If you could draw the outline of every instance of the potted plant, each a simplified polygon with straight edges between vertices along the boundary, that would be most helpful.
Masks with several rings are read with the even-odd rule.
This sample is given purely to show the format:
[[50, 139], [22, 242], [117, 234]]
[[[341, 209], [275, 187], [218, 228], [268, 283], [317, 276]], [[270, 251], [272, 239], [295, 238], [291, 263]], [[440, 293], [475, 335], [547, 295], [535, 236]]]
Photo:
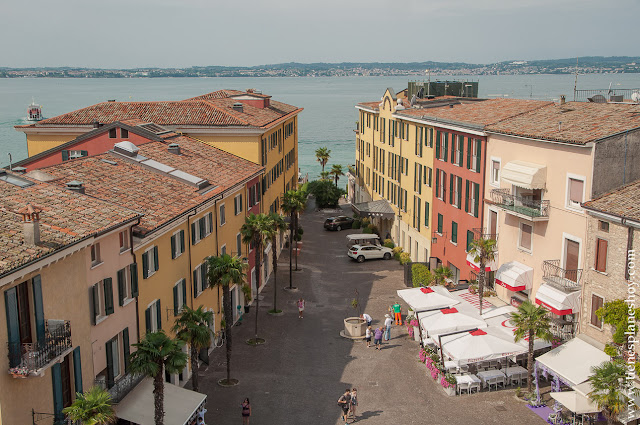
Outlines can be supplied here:
[[244, 312], [247, 313], [250, 311], [250, 303], [252, 300], [252, 292], [250, 286], [246, 284], [242, 286], [242, 290], [244, 297]]
[[15, 378], [26, 378], [29, 373], [28, 369], [26, 367], [16, 366], [18, 367], [11, 368], [9, 371], [11, 375]]
[[412, 317], [408, 318], [407, 323], [408, 321], [408, 327], [409, 335], [414, 338], [414, 340], [418, 342], [421, 340], [420, 335], [419, 323], [417, 319], [416, 318], [412, 316]]
[[456, 380], [455, 376], [453, 374], [447, 373], [442, 377], [440, 382], [444, 390], [447, 395], [451, 396], [455, 395], [455, 390], [457, 381]]

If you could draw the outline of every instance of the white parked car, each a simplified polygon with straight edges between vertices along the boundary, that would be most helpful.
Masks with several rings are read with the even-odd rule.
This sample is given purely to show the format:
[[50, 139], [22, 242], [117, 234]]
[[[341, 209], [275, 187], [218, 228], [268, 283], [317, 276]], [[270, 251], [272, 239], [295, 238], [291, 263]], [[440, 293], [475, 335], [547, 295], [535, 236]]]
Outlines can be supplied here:
[[364, 262], [364, 260], [375, 259], [383, 259], [387, 260], [391, 259], [393, 254], [392, 249], [383, 246], [375, 245], [353, 245], [348, 252], [348, 256], [354, 259], [360, 263]]

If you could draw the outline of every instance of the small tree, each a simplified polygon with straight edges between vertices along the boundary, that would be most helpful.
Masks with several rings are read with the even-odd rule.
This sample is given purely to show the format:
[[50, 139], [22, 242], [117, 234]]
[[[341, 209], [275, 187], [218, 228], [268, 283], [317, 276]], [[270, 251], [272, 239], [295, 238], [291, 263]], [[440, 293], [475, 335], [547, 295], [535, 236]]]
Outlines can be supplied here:
[[213, 312], [204, 310], [202, 305], [196, 309], [192, 309], [185, 305], [180, 315], [173, 326], [173, 331], [175, 335], [189, 345], [190, 349], [190, 357], [192, 372], [192, 386], [194, 391], [198, 392], [198, 354], [201, 349], [209, 347], [211, 340], [211, 333], [210, 326], [213, 321]]
[[315, 153], [317, 160], [321, 165], [322, 166], [322, 170], [324, 173], [325, 166], [327, 163], [330, 157], [331, 150], [330, 150], [325, 147], [321, 147], [321, 148], [316, 149]]
[[495, 253], [496, 241], [492, 239], [486, 239], [482, 238], [473, 240], [470, 245], [469, 251], [474, 257], [474, 261], [479, 264], [478, 283], [478, 290], [480, 306], [480, 315], [482, 315], [483, 305], [483, 299], [486, 276], [486, 264], [495, 260]]
[[303, 211], [306, 205], [306, 193], [300, 190], [290, 190], [283, 195], [281, 207], [284, 212], [289, 215], [290, 234], [289, 253], [290, 266], [289, 277], [290, 283], [289, 288], [293, 290], [292, 280], [293, 262], [292, 264], [293, 254], [293, 244], [295, 239], [297, 246], [297, 217], [299, 213]]
[[331, 171], [329, 172], [333, 177], [337, 188], [338, 184], [339, 177], [344, 175], [343, 168], [342, 170], [342, 165], [338, 164], [334, 164], [332, 167]]
[[434, 273], [434, 280], [436, 285], [445, 285], [446, 281], [446, 279], [450, 279], [453, 275], [452, 270], [445, 266], [441, 266], [437, 268], [436, 269]]
[[[612, 425], [616, 423], [619, 419], [620, 414], [627, 408], [632, 408], [629, 404], [630, 399], [623, 392], [625, 377], [625, 368], [623, 363], [618, 360], [613, 362], [604, 362], [597, 366], [593, 366], [591, 370], [593, 374], [589, 377], [589, 381], [593, 389], [588, 395], [589, 399], [597, 405], [602, 411], [607, 420], [607, 424]], [[633, 408], [637, 407], [633, 401]]]
[[278, 313], [277, 304], [277, 265], [278, 261], [277, 256], [277, 238], [286, 228], [286, 224], [282, 216], [276, 213], [272, 213], [267, 216], [268, 224], [265, 235], [271, 242], [272, 264], [274, 275], [274, 303], [273, 312]]
[[84, 425], [105, 425], [114, 424], [117, 420], [111, 396], [108, 392], [97, 386], [95, 386], [85, 393], [76, 393], [76, 398], [73, 403], [62, 411], [70, 421], [77, 421]]
[[514, 335], [514, 341], [518, 342], [524, 338], [528, 338], [528, 359], [527, 363], [528, 369], [528, 392], [531, 392], [533, 375], [533, 363], [534, 339], [538, 338], [544, 341], [549, 341], [553, 338], [550, 332], [550, 321], [546, 310], [541, 306], [536, 306], [527, 300], [522, 303], [518, 308], [517, 312], [511, 313], [511, 323], [515, 326]]

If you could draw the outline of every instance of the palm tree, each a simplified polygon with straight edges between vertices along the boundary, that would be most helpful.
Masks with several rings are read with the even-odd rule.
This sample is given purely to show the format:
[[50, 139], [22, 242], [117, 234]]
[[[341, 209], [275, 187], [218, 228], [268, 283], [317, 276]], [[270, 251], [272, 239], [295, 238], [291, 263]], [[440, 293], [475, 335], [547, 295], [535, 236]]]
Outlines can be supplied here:
[[446, 279], [450, 279], [453, 275], [452, 270], [445, 266], [439, 266], [435, 271], [433, 276], [435, 281], [436, 285], [444, 285], [446, 281]]
[[290, 190], [283, 195], [281, 207], [285, 213], [289, 214], [290, 220], [290, 239], [289, 248], [290, 270], [289, 274], [290, 280], [290, 284], [289, 289], [293, 289], [292, 282], [292, 274], [293, 268], [292, 259], [293, 241], [295, 240], [297, 246], [297, 217], [300, 212], [304, 210], [306, 202], [305, 201], [305, 194], [300, 190]]
[[545, 341], [549, 341], [553, 338], [550, 332], [550, 321], [546, 310], [541, 306], [536, 307], [534, 304], [527, 300], [522, 303], [518, 308], [517, 312], [512, 313], [510, 321], [515, 326], [514, 335], [514, 341], [518, 342], [524, 338], [528, 338], [528, 359], [527, 363], [528, 371], [528, 391], [531, 392], [532, 381], [533, 377], [533, 360], [534, 342], [535, 338]]
[[330, 150], [325, 147], [321, 147], [321, 148], [316, 149], [315, 153], [317, 160], [321, 165], [322, 166], [322, 170], [324, 173], [325, 166], [327, 163], [330, 157], [331, 150]]
[[95, 386], [85, 393], [76, 393], [76, 398], [71, 406], [66, 408], [62, 411], [70, 421], [77, 421], [84, 425], [106, 425], [115, 423], [117, 419], [110, 394], [105, 390], [97, 386]]
[[202, 305], [196, 309], [192, 309], [185, 305], [179, 317], [176, 321], [172, 329], [176, 336], [190, 346], [190, 354], [192, 373], [192, 386], [194, 391], [198, 392], [198, 354], [201, 349], [209, 347], [212, 333], [209, 326], [213, 323], [213, 312], [204, 310]]
[[153, 378], [155, 415], [154, 414], [155, 425], [164, 425], [164, 370], [171, 374], [176, 374], [182, 371], [187, 363], [187, 356], [182, 350], [184, 342], [178, 339], [171, 339], [161, 330], [151, 333], [147, 333], [139, 343], [133, 344], [137, 349], [130, 357], [130, 368], [133, 373], [142, 374]]
[[[260, 214], [256, 215], [252, 213], [249, 216], [245, 217], [245, 222], [241, 228], [241, 232], [244, 243], [253, 245], [255, 254], [255, 262], [257, 285], [258, 289], [260, 286], [260, 261], [265, 239], [265, 235], [268, 231], [269, 226], [269, 222], [265, 214]], [[255, 335], [254, 339], [249, 341], [254, 344], [259, 344], [264, 342], [264, 340], [258, 337], [258, 323], [259, 301], [259, 297], [256, 293]]]
[[339, 177], [344, 175], [343, 168], [342, 170], [342, 165], [338, 164], [334, 164], [329, 174], [334, 176], [335, 184], [337, 188], [338, 184]]
[[629, 399], [623, 392], [625, 376], [625, 366], [619, 361], [604, 362], [597, 366], [593, 366], [591, 370], [593, 374], [589, 377], [589, 381], [593, 389], [588, 395], [590, 400], [595, 403], [602, 411], [607, 420], [607, 424], [611, 425], [618, 422], [620, 413], [627, 408]]
[[330, 172], [326, 171], [322, 171], [320, 174], [320, 180], [329, 180]]
[[232, 343], [231, 326], [233, 321], [230, 291], [230, 287], [235, 284], [240, 285], [244, 284], [246, 264], [238, 256], [232, 257], [226, 253], [219, 257], [209, 257], [207, 260], [207, 280], [210, 287], [222, 286], [223, 292], [223, 307], [225, 327], [226, 343], [226, 359], [227, 377], [225, 383], [230, 384], [237, 382], [230, 377]]
[[478, 283], [478, 290], [480, 306], [480, 315], [482, 315], [483, 298], [486, 276], [486, 264], [495, 260], [495, 253], [496, 241], [492, 239], [487, 239], [482, 238], [478, 239], [474, 239], [470, 244], [469, 251], [474, 257], [474, 262], [479, 264]]
[[274, 275], [274, 303], [273, 312], [278, 313], [277, 304], [277, 247], [276, 249], [277, 242], [277, 238], [286, 228], [286, 224], [282, 216], [276, 213], [272, 213], [267, 216], [269, 227], [267, 228], [266, 237], [271, 240], [272, 264]]

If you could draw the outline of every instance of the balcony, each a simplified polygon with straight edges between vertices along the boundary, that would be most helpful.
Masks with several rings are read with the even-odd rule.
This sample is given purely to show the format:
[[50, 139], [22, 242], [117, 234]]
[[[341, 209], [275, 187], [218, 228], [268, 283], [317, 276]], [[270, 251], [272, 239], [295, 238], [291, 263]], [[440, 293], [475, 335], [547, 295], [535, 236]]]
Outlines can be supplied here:
[[45, 368], [51, 364], [57, 358], [62, 357], [71, 352], [72, 347], [70, 322], [62, 320], [49, 320], [45, 322], [46, 324], [44, 337], [35, 343], [8, 343], [9, 359], [10, 366], [9, 373], [15, 376], [40, 376]]
[[536, 200], [511, 194], [509, 189], [493, 189], [491, 192], [491, 201], [495, 204], [509, 213], [519, 217], [534, 221], [545, 221], [549, 219], [549, 200]]
[[572, 270], [564, 269], [560, 267], [560, 260], [545, 260], [542, 265], [543, 273], [543, 280], [556, 288], [566, 291], [572, 291], [580, 289], [580, 283], [582, 275], [582, 269]]
[[487, 239], [491, 239], [495, 241], [497, 241], [498, 237], [498, 233], [490, 233], [489, 229], [485, 228], [473, 228], [472, 231], [474, 235], [474, 240]]
[[108, 391], [114, 403], [119, 403], [137, 384], [141, 382], [145, 375], [128, 373], [113, 382], [107, 382], [106, 378], [101, 379], [98, 377], [95, 381], [95, 385]]

